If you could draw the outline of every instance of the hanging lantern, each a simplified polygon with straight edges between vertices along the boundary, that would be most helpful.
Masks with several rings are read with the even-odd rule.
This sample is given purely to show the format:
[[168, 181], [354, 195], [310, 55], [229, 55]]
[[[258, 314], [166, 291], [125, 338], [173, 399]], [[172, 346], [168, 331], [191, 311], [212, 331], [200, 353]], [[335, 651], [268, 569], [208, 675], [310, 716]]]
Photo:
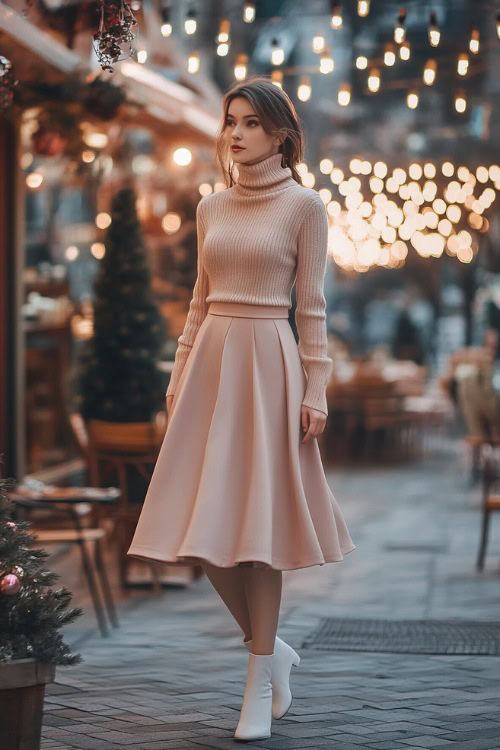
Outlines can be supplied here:
[[349, 104], [351, 97], [351, 85], [348, 83], [342, 83], [338, 91], [338, 101], [339, 105], [343, 106], [347, 106]]
[[189, 8], [186, 14], [184, 24], [184, 29], [186, 34], [191, 35], [195, 33], [197, 28], [197, 24], [196, 11], [194, 7]]
[[419, 98], [418, 93], [415, 89], [412, 89], [408, 91], [407, 98], [407, 104], [408, 108], [413, 109], [415, 109], [418, 105]]
[[160, 9], [161, 19], [162, 19], [161, 32], [162, 36], [167, 37], [171, 36], [173, 28], [171, 21], [171, 5], [162, 5]]
[[401, 59], [404, 60], [408, 60], [410, 57], [410, 45], [408, 41], [409, 40], [404, 40], [400, 46], [399, 49], [399, 54]]
[[306, 101], [310, 99], [311, 93], [311, 87], [310, 80], [308, 76], [302, 76], [300, 83], [298, 87], [297, 94], [298, 98], [302, 101]]
[[271, 81], [272, 83], [280, 88], [283, 88], [283, 72], [280, 70], [275, 69], [271, 73]]
[[467, 74], [469, 62], [468, 55], [465, 53], [463, 53], [458, 56], [457, 69], [458, 75], [464, 76]]

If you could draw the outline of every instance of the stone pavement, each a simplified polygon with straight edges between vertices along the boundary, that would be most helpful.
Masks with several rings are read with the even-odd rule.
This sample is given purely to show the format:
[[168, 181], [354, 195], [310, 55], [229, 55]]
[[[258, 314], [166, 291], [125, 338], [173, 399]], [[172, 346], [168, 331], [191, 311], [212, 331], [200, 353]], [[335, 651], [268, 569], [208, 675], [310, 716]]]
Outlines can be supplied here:
[[[278, 750], [322, 747], [334, 750], [385, 750], [450, 747], [454, 750], [500, 750], [500, 657], [313, 650], [300, 645], [324, 616], [399, 619], [453, 619], [500, 622], [500, 518], [494, 516], [485, 571], [477, 574], [475, 564], [479, 535], [479, 489], [470, 487], [466, 461], [459, 445], [451, 441], [422, 461], [403, 466], [347, 467], [326, 470], [329, 482], [340, 503], [357, 548], [341, 563], [284, 572], [279, 634], [299, 651], [301, 664], [292, 670], [293, 703], [286, 717], [272, 724], [272, 738], [245, 745]], [[66, 640], [85, 658], [81, 665], [57, 668], [55, 683], [47, 685], [42, 746], [43, 750], [118, 750], [190, 750], [235, 748], [243, 745], [232, 738], [239, 717], [248, 655], [241, 642], [241, 633], [205, 576], [185, 588], [166, 588], [159, 597], [141, 589], [118, 593], [120, 626], [109, 638], [100, 638], [82, 581], [77, 558], [72, 550], [49, 563], [74, 593], [74, 604], [85, 606], [85, 615], [66, 629]]]

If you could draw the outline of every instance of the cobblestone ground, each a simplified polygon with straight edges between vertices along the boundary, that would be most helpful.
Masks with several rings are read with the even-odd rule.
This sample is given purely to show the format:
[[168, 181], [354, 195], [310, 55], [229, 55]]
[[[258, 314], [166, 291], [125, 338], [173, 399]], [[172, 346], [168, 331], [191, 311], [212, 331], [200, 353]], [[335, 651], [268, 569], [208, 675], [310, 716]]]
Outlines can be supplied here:
[[[399, 619], [456, 619], [500, 622], [500, 518], [493, 518], [487, 561], [483, 574], [475, 571], [480, 522], [479, 489], [470, 486], [465, 458], [457, 444], [451, 443], [423, 460], [398, 467], [346, 467], [327, 471], [329, 482], [340, 503], [357, 549], [339, 563], [284, 573], [279, 634], [299, 651], [301, 664], [292, 670], [293, 705], [285, 718], [272, 723], [272, 738], [245, 745], [280, 750], [323, 747], [335, 750], [450, 748], [454, 750], [500, 750], [500, 657], [485, 656], [442, 656], [421, 654], [326, 651], [302, 648], [302, 641], [324, 616]], [[118, 591], [120, 626], [108, 639], [98, 635], [76, 557], [64, 552], [51, 563], [74, 593], [74, 603], [85, 607], [85, 615], [66, 629], [66, 640], [85, 658], [81, 665], [57, 668], [55, 683], [47, 685], [42, 746], [44, 750], [112, 750], [129, 747], [135, 750], [179, 750], [239, 747], [232, 738], [241, 707], [247, 658], [239, 630], [205, 576], [185, 588], [166, 588], [159, 597], [143, 590]]]

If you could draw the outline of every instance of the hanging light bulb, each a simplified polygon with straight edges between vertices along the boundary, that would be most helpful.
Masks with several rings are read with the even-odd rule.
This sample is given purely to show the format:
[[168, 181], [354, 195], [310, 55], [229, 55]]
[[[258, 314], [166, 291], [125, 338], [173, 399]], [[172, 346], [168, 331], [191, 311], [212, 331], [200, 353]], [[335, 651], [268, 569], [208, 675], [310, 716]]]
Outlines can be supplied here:
[[500, 40], [500, 11], [496, 16], [496, 24], [497, 36]]
[[311, 89], [310, 80], [308, 76], [303, 76], [298, 87], [297, 94], [298, 98], [302, 101], [306, 101], [310, 99], [311, 93]]
[[367, 68], [368, 63], [368, 59], [364, 55], [356, 57], [356, 63], [355, 61], [356, 66], [359, 70], [363, 70]]
[[191, 35], [195, 33], [197, 28], [196, 11], [194, 8], [191, 8], [187, 11], [185, 19], [184, 24], [185, 33]]
[[235, 78], [238, 80], [242, 80], [246, 77], [247, 73], [247, 67], [248, 57], [245, 53], [241, 53], [237, 55], [235, 63], [234, 72]]
[[371, 92], [374, 93], [378, 91], [380, 86], [380, 72], [378, 68], [372, 68], [369, 75], [368, 80], [368, 87]]
[[255, 19], [255, 4], [254, 0], [246, 0], [243, 11], [243, 20], [247, 23], [252, 23]]
[[338, 101], [339, 105], [343, 106], [347, 106], [349, 104], [351, 97], [351, 85], [348, 83], [342, 83], [339, 88], [338, 93]]
[[314, 35], [312, 42], [312, 48], [313, 52], [319, 54], [323, 52], [325, 48], [325, 38], [321, 35]]
[[471, 53], [476, 54], [479, 52], [479, 44], [480, 34], [478, 28], [474, 27], [471, 31], [471, 37], [469, 41], [469, 49]]
[[402, 8], [399, 15], [397, 20], [397, 24], [394, 30], [394, 40], [397, 44], [401, 44], [404, 40], [405, 36], [405, 31], [406, 9]]
[[146, 63], [148, 54], [146, 49], [142, 48], [142, 49], [137, 50], [137, 62], [141, 64], [145, 64]]
[[428, 33], [430, 45], [434, 47], [438, 46], [440, 39], [440, 33], [439, 29], [437, 25], [437, 20], [436, 16], [435, 11], [431, 11], [430, 16]]
[[161, 6], [160, 10], [162, 22], [161, 29], [161, 33], [164, 37], [168, 37], [172, 34], [171, 11], [171, 5]]
[[198, 52], [191, 52], [188, 57], [188, 68], [187, 66], [188, 73], [192, 74], [198, 72], [200, 67], [200, 57]]
[[358, 14], [361, 17], [365, 17], [369, 14], [370, 6], [370, 0], [358, 0], [357, 8]]
[[331, 7], [331, 28], [336, 29], [342, 28], [342, 8], [338, 2], [332, 2]]
[[413, 109], [415, 109], [418, 105], [419, 98], [418, 93], [416, 89], [412, 89], [408, 91], [407, 96], [407, 104], [408, 108]]
[[390, 66], [394, 65], [396, 57], [395, 56], [394, 48], [392, 43], [388, 42], [385, 46], [384, 57], [384, 63], [386, 66]]
[[281, 65], [284, 60], [284, 51], [279, 45], [278, 39], [274, 37], [271, 42], [272, 51], [271, 52], [271, 63], [274, 65]]
[[410, 45], [407, 39], [400, 45], [399, 50], [399, 54], [401, 59], [404, 60], [408, 60], [410, 57]]
[[283, 88], [283, 71], [279, 70], [273, 70], [271, 73], [271, 81], [272, 83], [280, 88]]
[[467, 74], [469, 62], [468, 55], [465, 53], [463, 53], [458, 56], [457, 69], [458, 75], [464, 76]]
[[425, 84], [431, 86], [434, 82], [436, 77], [436, 73], [437, 65], [436, 60], [430, 58], [426, 63], [423, 73], [423, 80]]
[[328, 74], [333, 72], [335, 66], [333, 57], [327, 47], [321, 56], [320, 61], [319, 71], [324, 74]]
[[463, 89], [459, 89], [456, 93], [455, 98], [455, 108], [458, 113], [463, 113], [466, 109], [467, 104], [465, 96]]
[[220, 56], [224, 56], [228, 54], [229, 48], [229, 43], [230, 21], [227, 17], [220, 20], [219, 28], [219, 32], [217, 36], [217, 54]]

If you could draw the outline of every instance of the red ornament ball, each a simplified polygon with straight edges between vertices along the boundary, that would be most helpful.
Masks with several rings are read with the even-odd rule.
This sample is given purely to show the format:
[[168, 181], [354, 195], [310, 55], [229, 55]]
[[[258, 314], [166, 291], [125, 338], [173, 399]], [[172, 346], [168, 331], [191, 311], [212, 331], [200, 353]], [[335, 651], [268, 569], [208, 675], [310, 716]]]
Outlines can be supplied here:
[[0, 593], [6, 595], [14, 595], [18, 593], [21, 587], [19, 579], [16, 575], [11, 573], [3, 576], [0, 581]]

